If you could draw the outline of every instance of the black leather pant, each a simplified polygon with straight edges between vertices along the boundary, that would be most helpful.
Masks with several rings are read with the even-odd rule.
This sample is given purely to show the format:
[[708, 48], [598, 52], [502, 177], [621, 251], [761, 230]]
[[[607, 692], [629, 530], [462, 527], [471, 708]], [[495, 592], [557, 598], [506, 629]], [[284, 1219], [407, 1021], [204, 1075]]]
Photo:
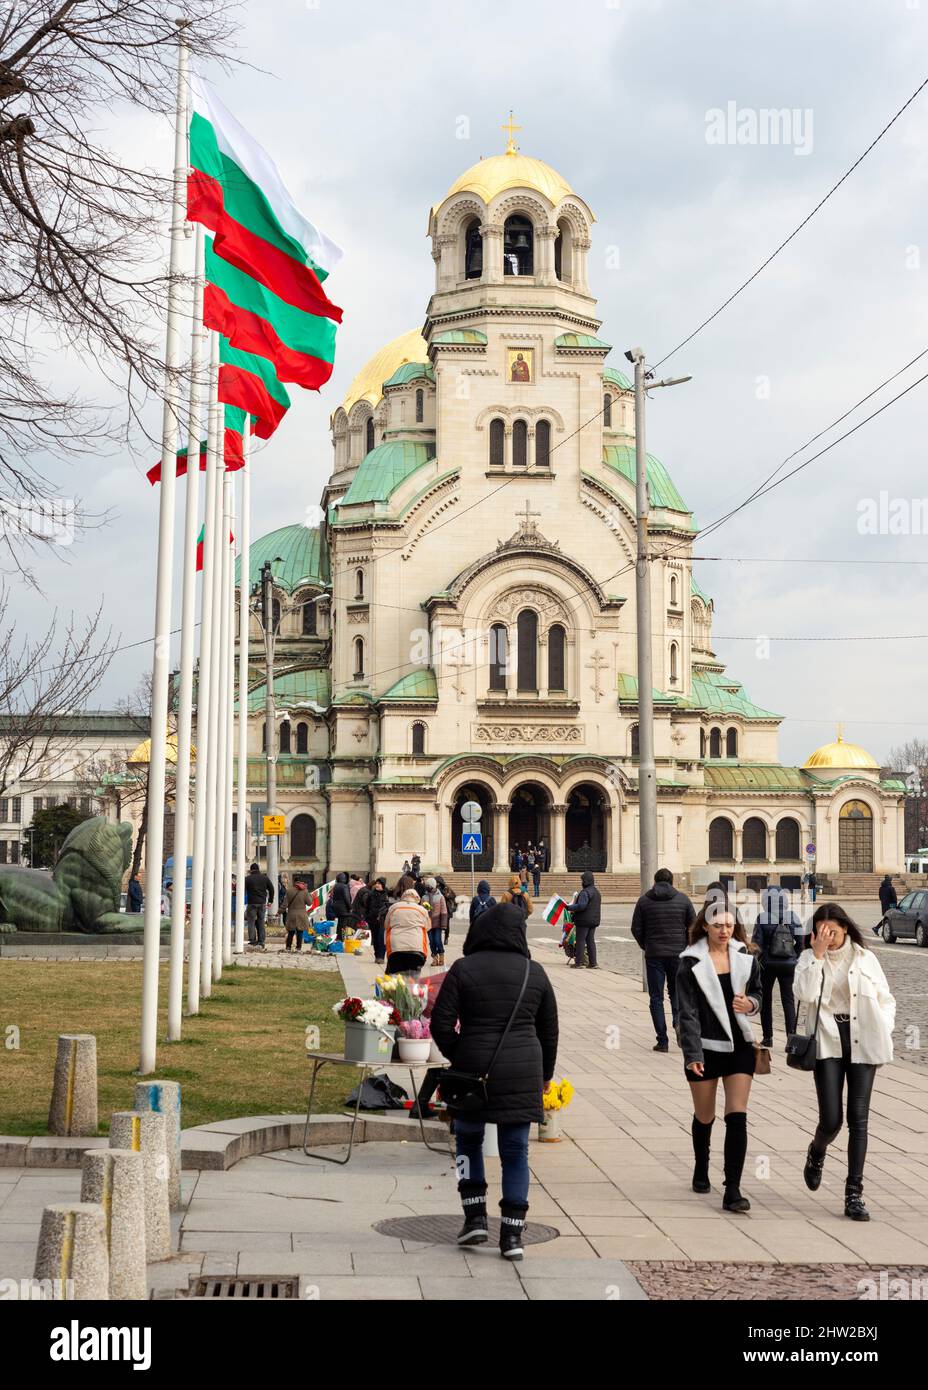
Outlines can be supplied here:
[[845, 1081], [847, 1086], [848, 1164], [848, 1184], [858, 1185], [862, 1183], [868, 1140], [868, 1121], [871, 1096], [877, 1068], [873, 1064], [851, 1063], [850, 1023], [838, 1021], [842, 1047], [842, 1057], [819, 1060], [815, 1063], [814, 1074], [819, 1110], [819, 1121], [813, 1141], [813, 1151], [822, 1158], [828, 1146], [837, 1137], [843, 1122], [843, 1096]]

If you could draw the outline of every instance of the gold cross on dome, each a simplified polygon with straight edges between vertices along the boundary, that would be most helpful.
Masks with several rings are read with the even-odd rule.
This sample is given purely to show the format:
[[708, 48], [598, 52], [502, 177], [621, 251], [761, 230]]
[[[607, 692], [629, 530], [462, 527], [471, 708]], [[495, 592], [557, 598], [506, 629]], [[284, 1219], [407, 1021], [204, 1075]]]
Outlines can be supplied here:
[[505, 155], [517, 155], [519, 151], [514, 139], [514, 132], [522, 130], [522, 127], [513, 123], [513, 112], [510, 108], [509, 119], [508, 123], [501, 126], [501, 129], [508, 134], [508, 141]]

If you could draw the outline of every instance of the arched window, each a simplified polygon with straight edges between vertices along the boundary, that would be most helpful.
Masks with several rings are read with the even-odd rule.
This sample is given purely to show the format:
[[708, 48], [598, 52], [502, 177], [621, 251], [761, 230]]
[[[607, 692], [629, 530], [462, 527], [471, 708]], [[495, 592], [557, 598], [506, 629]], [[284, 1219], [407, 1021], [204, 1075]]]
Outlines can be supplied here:
[[742, 840], [742, 859], [747, 860], [767, 860], [767, 831], [765, 823], [759, 817], [751, 817], [744, 822]]
[[637, 723], [631, 726], [630, 735], [630, 746], [631, 756], [634, 758], [640, 757], [640, 729]]
[[371, 452], [375, 446], [375, 430], [373, 416], [368, 418], [366, 425], [366, 452]]
[[708, 852], [710, 861], [733, 861], [734, 855], [734, 840], [732, 823], [726, 818], [717, 816], [709, 825], [709, 847]]
[[490, 422], [489, 437], [489, 467], [494, 468], [503, 468], [505, 463], [505, 425], [502, 419], [496, 418]]
[[508, 664], [508, 632], [506, 626], [502, 624], [494, 624], [490, 631], [490, 647], [489, 660], [490, 672], [489, 689], [495, 691], [506, 691], [506, 676]]
[[673, 608], [678, 606], [678, 577], [673, 573], [670, 577], [670, 604]]
[[800, 825], [794, 818], [786, 817], [777, 824], [775, 838], [775, 851], [777, 860], [800, 860]]
[[721, 758], [722, 754], [721, 731], [717, 728], [713, 728], [710, 733], [709, 746], [709, 754], [710, 758]]
[[416, 390], [415, 395], [415, 419], [417, 423], [422, 423], [424, 416], [424, 393], [421, 388]]
[[481, 234], [481, 223], [475, 218], [468, 223], [465, 232], [465, 279], [478, 279], [482, 277], [483, 263], [483, 242]]
[[301, 722], [297, 725], [296, 748], [297, 755], [304, 755], [308, 753], [308, 724], [305, 722]]
[[527, 467], [527, 423], [523, 420], [518, 420], [513, 424], [512, 439], [512, 462], [514, 467], [523, 468]]
[[291, 727], [289, 721], [283, 721], [280, 727], [279, 736], [279, 750], [281, 754], [290, 754], [291, 750]]
[[608, 429], [612, 429], [612, 396], [608, 393], [604, 395], [603, 424], [604, 428]]
[[354, 679], [364, 678], [364, 643], [362, 638], [356, 638], [353, 645], [354, 649]]
[[533, 226], [529, 219], [521, 215], [513, 215], [506, 220], [504, 227], [503, 249], [504, 275], [524, 276], [533, 274]]
[[572, 235], [569, 221], [562, 220], [557, 223], [557, 233], [554, 245], [555, 274], [558, 281], [568, 282], [572, 281]]
[[518, 661], [517, 686], [519, 691], [533, 692], [537, 690], [537, 615], [533, 610], [525, 609], [517, 617], [517, 651]]
[[536, 425], [535, 438], [535, 462], [537, 468], [548, 468], [550, 464], [550, 423], [546, 420], [539, 420]]
[[678, 662], [678, 647], [676, 643], [671, 643], [669, 651], [670, 663], [670, 683], [673, 684], [677, 683], [679, 679]]
[[738, 732], [736, 728], [732, 727], [726, 731], [726, 758], [738, 758]]
[[412, 755], [421, 757], [425, 755], [425, 745], [426, 727], [424, 723], [417, 721], [412, 726]]
[[290, 827], [290, 844], [291, 858], [306, 859], [314, 859], [316, 855], [316, 823], [313, 817], [307, 814], [300, 814], [295, 817]]
[[705, 730], [701, 728], [699, 737], [700, 747], [700, 758], [704, 759], [706, 756], [706, 737]]
[[565, 652], [566, 634], [563, 626], [556, 624], [548, 632], [548, 690], [559, 692], [566, 690], [565, 663]]
[[363, 568], [358, 568], [355, 572], [355, 599], [359, 600], [364, 598], [364, 572]]
[[303, 604], [302, 609], [302, 627], [303, 635], [316, 635], [317, 631], [317, 619], [316, 604], [314, 600]]

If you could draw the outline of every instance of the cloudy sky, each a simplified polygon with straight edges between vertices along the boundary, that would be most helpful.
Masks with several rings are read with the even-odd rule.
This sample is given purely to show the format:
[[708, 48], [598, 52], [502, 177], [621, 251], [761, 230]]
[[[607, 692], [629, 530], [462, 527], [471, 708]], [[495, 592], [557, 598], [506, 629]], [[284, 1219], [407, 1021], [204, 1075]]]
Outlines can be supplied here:
[[[330, 291], [345, 310], [333, 380], [319, 398], [298, 391], [291, 414], [261, 456], [253, 534], [301, 519], [330, 470], [328, 415], [359, 366], [385, 341], [422, 322], [434, 274], [425, 224], [429, 207], [478, 156], [503, 151], [500, 124], [514, 107], [522, 151], [548, 161], [587, 200], [597, 216], [589, 278], [614, 355], [639, 342], [655, 362], [695, 329], [769, 254], [864, 150], [925, 76], [928, 0], [615, 0], [471, 0], [466, 6], [407, 0], [245, 0], [241, 47], [258, 72], [214, 77], [227, 104], [274, 156], [299, 203], [345, 250]], [[716, 650], [758, 703], [782, 713], [781, 758], [799, 763], [844, 720], [846, 735], [879, 755], [911, 735], [928, 736], [927, 641], [901, 639], [926, 632], [927, 545], [926, 383], [697, 546], [699, 582], [715, 599]], [[927, 346], [925, 217], [928, 88], [819, 214], [740, 298], [664, 366], [695, 377], [688, 386], [655, 394], [649, 415], [649, 447], [664, 461], [702, 526], [728, 511], [785, 458]], [[144, 479], [143, 456], [118, 455], [57, 474], [63, 492], [80, 491], [88, 507], [110, 508], [112, 522], [42, 568], [43, 595], [15, 594], [21, 620], [40, 627], [55, 607], [90, 612], [101, 599], [125, 643], [151, 635], [157, 498]], [[792, 144], [717, 142], [713, 113], [733, 109], [747, 122], [771, 109], [792, 112]], [[171, 154], [168, 127], [123, 117], [113, 137], [166, 168]], [[103, 706], [133, 688], [150, 657], [144, 646], [118, 656], [98, 693]], [[883, 491], [904, 534], [861, 534], [861, 511]], [[840, 428], [846, 429], [928, 369], [927, 356]], [[49, 371], [69, 382], [75, 367], [50, 356]]]

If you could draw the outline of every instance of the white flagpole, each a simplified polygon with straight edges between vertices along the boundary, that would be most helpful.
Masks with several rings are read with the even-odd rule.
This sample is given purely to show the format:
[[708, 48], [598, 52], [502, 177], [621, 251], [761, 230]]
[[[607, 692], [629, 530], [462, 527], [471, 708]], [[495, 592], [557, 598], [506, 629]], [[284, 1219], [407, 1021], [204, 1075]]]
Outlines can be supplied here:
[[[234, 697], [235, 683], [234, 660], [235, 608], [234, 561], [234, 543], [230, 542], [227, 548], [228, 590], [226, 613], [228, 632], [227, 688], [226, 693], [227, 726], [226, 763], [226, 796], [224, 810], [226, 845], [225, 868], [225, 888], [223, 922], [223, 966], [232, 964], [232, 937], [231, 890], [233, 867], [232, 844], [232, 814], [234, 802]], [[230, 534], [234, 537], [236, 529], [236, 494], [234, 474], [229, 474], [228, 479], [230, 506]]]
[[165, 384], [162, 426], [161, 472], [152, 687], [143, 957], [143, 972], [139, 1072], [146, 1076], [156, 1068], [161, 916], [161, 883], [164, 840], [164, 818], [175, 507], [177, 431], [181, 408], [180, 372], [182, 359], [180, 286], [186, 207], [187, 147], [186, 92], [188, 53], [184, 33], [189, 21], [179, 20], [177, 90], [165, 361]]
[[217, 982], [221, 976], [222, 954], [223, 892], [225, 855], [225, 830], [223, 812], [225, 793], [225, 754], [227, 742], [227, 724], [226, 715], [228, 624], [226, 620], [225, 601], [228, 591], [227, 569], [228, 531], [227, 475], [224, 468], [220, 475], [217, 513], [220, 518], [214, 596], [218, 641], [218, 649], [215, 654], [214, 676], [217, 680], [214, 728], [217, 732], [214, 802], [215, 849], [212, 930], [212, 979]]
[[[212, 936], [215, 848], [215, 790], [216, 786], [218, 682], [217, 657], [219, 634], [215, 587], [218, 541], [221, 524], [219, 505], [222, 482], [224, 430], [223, 425], [224, 412], [218, 401], [219, 342], [217, 334], [213, 333], [211, 359], [211, 398], [210, 465], [206, 530], [204, 536], [204, 563], [201, 602], [201, 623], [204, 629], [209, 624], [209, 644], [205, 659], [208, 669], [208, 697], [199, 705], [209, 726], [208, 757], [204, 790], [204, 847], [202, 933], [200, 967], [200, 998], [209, 998], [212, 985]], [[205, 645], [205, 632], [200, 642]]]
[[246, 869], [248, 734], [248, 685], [250, 618], [249, 602], [250, 598], [250, 416], [246, 413], [243, 441], [244, 466], [241, 472], [242, 479], [240, 535], [239, 679], [239, 719], [237, 825], [237, 856], [236, 860], [237, 880], [235, 938], [235, 953], [244, 953], [244, 884]]
[[[182, 1024], [184, 947], [186, 907], [186, 864], [188, 853], [192, 718], [192, 696], [196, 611], [196, 545], [199, 504], [199, 467], [201, 412], [201, 376], [203, 369], [205, 332], [202, 326], [203, 282], [203, 227], [197, 223], [195, 237], [195, 264], [192, 303], [192, 327], [188, 425], [186, 506], [184, 538], [180, 679], [178, 701], [174, 839], [174, 887], [172, 906], [168, 1016], [168, 1040], [180, 1040]], [[191, 914], [191, 957], [193, 950], [193, 919]]]

